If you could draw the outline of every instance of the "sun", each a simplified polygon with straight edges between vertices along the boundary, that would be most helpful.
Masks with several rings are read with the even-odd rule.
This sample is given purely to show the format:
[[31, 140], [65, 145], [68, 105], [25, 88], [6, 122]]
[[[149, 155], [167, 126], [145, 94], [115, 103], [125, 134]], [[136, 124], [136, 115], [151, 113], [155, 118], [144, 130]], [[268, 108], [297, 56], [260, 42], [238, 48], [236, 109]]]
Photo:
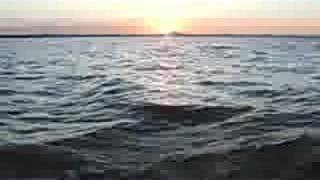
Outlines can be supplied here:
[[144, 8], [140, 9], [140, 17], [143, 17], [145, 25], [152, 30], [152, 33], [156, 33], [167, 34], [173, 32], [182, 31], [185, 23], [184, 24], [184, 19], [188, 19], [187, 18], [190, 13], [190, 8], [186, 8], [186, 5], [180, 0], [167, 0], [155, 1], [145, 0]]
[[178, 32], [183, 30], [183, 22], [181, 19], [172, 17], [160, 17], [156, 18], [150, 18], [147, 22], [147, 23], [151, 28], [154, 33], [167, 34], [171, 33], [172, 32]]
[[155, 25], [157, 29], [159, 32], [160, 33], [167, 34], [171, 32], [178, 31], [180, 30], [181, 26], [179, 20], [171, 18], [172, 19], [168, 18], [163, 18], [159, 19], [157, 23]]

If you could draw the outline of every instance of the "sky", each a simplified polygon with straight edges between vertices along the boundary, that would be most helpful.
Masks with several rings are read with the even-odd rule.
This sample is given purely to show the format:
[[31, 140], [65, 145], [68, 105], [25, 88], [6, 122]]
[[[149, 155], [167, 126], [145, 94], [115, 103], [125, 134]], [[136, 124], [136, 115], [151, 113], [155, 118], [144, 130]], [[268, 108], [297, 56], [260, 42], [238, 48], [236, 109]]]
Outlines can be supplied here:
[[257, 34], [320, 34], [320, 0], [0, 0], [0, 34], [25, 33], [83, 33], [87, 34], [94, 33], [103, 34], [116, 33], [166, 33], [172, 31], [176, 31], [190, 33], [208, 33]]

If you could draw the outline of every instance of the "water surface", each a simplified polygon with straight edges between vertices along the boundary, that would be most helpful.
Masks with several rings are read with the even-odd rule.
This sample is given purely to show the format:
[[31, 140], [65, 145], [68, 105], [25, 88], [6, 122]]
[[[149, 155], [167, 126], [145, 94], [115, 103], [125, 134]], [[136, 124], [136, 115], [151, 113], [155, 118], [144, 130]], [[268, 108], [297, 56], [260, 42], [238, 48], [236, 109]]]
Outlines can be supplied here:
[[317, 143], [320, 100], [320, 38], [278, 37], [105, 37], [75, 38], [30, 38], [0, 39], [0, 178], [38, 178], [57, 179], [67, 177], [77, 179], [163, 179], [176, 180], [223, 179], [316, 179], [320, 177], [317, 173], [320, 168]]

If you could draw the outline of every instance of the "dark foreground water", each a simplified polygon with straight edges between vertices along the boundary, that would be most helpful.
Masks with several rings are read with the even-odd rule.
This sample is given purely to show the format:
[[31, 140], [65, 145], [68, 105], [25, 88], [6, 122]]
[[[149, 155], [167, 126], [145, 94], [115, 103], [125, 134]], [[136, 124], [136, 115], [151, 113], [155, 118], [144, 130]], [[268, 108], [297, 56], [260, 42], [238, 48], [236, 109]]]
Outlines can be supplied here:
[[320, 109], [320, 39], [315, 38], [209, 37], [102, 37], [98, 38], [48, 38], [0, 39], [0, 179], [105, 180], [127, 179], [132, 180], [222, 180], [226, 179], [245, 180], [300, 180], [320, 178], [320, 135], [319, 131]]

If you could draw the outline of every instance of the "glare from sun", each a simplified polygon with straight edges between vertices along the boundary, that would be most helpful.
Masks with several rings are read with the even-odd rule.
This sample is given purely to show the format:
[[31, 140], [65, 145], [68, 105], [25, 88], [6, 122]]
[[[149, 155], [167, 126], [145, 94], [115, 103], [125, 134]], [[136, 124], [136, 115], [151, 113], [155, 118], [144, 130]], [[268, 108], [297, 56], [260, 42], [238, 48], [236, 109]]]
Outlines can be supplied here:
[[162, 33], [166, 34], [174, 31], [178, 31], [179, 29], [179, 22], [177, 20], [173, 19], [169, 19], [163, 18], [164, 19], [160, 19], [158, 23], [156, 25], [158, 29], [159, 32]]
[[142, 18], [146, 27], [151, 29], [153, 33], [160, 33], [164, 34], [177, 31], [183, 31], [183, 29], [186, 24], [184, 21], [190, 16], [192, 16], [192, 14], [195, 10], [191, 4], [181, 0], [163, 0], [159, 1], [153, 0], [138, 0], [143, 5], [138, 6], [130, 0], [125, 1], [129, 3], [123, 3], [119, 0], [119, 3], [114, 4], [113, 8], [114, 14], [118, 14], [129, 18], [137, 19]]
[[183, 26], [183, 22], [181, 19], [172, 17], [159, 17], [157, 18], [150, 18], [147, 23], [152, 28], [155, 33], [168, 34], [172, 32], [177, 32], [182, 31]]

